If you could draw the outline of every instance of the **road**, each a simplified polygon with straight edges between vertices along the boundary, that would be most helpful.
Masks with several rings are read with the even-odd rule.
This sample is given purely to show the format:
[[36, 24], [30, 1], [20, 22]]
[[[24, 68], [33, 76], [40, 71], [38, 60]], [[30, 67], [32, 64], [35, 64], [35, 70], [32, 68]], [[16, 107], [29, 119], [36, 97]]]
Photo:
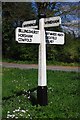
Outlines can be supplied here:
[[[1, 63], [0, 61], [0, 66], [10, 68], [14, 68], [27, 69], [38, 69], [38, 65], [36, 64], [23, 64], [11, 63], [3, 62]], [[67, 71], [80, 72], [80, 67], [75, 66], [77, 67], [73, 66], [75, 67], [71, 66], [57, 66], [49, 65], [48, 67], [47, 65], [47, 70], [51, 70], [62, 71]]]

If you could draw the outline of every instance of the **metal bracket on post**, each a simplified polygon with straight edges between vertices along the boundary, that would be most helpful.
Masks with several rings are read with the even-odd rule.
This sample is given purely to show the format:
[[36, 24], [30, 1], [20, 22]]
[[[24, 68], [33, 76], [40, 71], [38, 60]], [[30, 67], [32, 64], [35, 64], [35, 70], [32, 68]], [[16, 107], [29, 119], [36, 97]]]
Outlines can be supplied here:
[[39, 23], [40, 37], [39, 53], [39, 62], [38, 77], [38, 81], [37, 96], [37, 100], [39, 105], [44, 106], [48, 104], [47, 91], [47, 87], [46, 72], [46, 46], [45, 35], [44, 22], [44, 18], [47, 17], [43, 14], [40, 14], [39, 17]]

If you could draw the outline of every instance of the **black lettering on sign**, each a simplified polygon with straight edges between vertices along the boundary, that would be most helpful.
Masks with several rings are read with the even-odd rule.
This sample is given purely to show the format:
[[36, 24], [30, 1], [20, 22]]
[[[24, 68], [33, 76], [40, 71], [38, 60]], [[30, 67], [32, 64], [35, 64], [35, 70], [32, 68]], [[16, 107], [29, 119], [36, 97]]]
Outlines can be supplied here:
[[48, 32], [46, 32], [46, 35], [50, 35], [50, 33]]
[[46, 43], [49, 44], [49, 40], [46, 40]]
[[46, 39], [49, 40], [57, 40], [57, 37], [53, 36], [46, 36]]
[[55, 40], [50, 40], [50, 43], [53, 43], [54, 41]]
[[47, 32], [47, 35], [50, 35], [57, 36], [57, 33], [51, 32]]
[[25, 24], [24, 27], [35, 26], [37, 24], [33, 23], [29, 23], [31, 24]]
[[30, 37], [28, 38], [33, 37], [33, 35], [29, 35], [23, 34], [18, 34], [18, 37]]
[[49, 44], [54, 42], [54, 40], [46, 40], [46, 43]]
[[23, 29], [19, 29], [18, 32], [23, 33], [27, 33], [38, 34], [40, 32], [36, 30], [33, 30]]
[[21, 29], [19, 29], [18, 32], [21, 32]]
[[27, 42], [32, 42], [32, 39], [26, 39]]
[[58, 36], [63, 36], [63, 34], [59, 33], [58, 32]]
[[25, 39], [27, 38], [22, 39], [24, 38], [18, 38], [18, 41], [30, 42], [32, 42], [32, 41], [31, 37], [29, 40], [29, 38]]
[[18, 41], [22, 41], [22, 38], [18, 38]]
[[50, 35], [52, 35], [56, 36], [58, 34], [56, 33], [50, 33]]
[[59, 20], [48, 20], [50, 21], [46, 21], [45, 24], [48, 24], [59, 23]]
[[57, 37], [54, 37], [54, 40], [57, 40]]
[[24, 37], [24, 34], [18, 34], [18, 37]]

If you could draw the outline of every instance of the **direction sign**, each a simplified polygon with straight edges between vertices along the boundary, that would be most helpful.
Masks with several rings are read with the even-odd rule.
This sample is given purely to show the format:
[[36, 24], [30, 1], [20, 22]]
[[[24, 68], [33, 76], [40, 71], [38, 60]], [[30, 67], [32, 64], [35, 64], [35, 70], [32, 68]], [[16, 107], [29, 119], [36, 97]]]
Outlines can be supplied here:
[[18, 41], [18, 43], [40, 43], [40, 30], [30, 29], [18, 27], [16, 29], [16, 41]]
[[22, 25], [22, 27], [33, 28], [37, 28], [39, 27], [35, 24], [37, 24], [36, 20], [32, 20], [28, 21], [24, 21]]
[[[58, 16], [56, 17], [44, 18], [44, 27], [52, 27], [59, 26], [61, 23], [61, 18]], [[28, 21], [24, 21], [22, 25], [22, 27], [33, 28], [38, 28], [37, 21], [35, 20], [32, 20]]]
[[63, 46], [64, 42], [64, 33], [60, 32], [47, 31], [46, 32], [46, 43], [49, 44], [62, 44]]
[[59, 26], [61, 23], [61, 19], [58, 15], [57, 17], [53, 17], [47, 18], [44, 19], [45, 23], [45, 25], [43, 26], [48, 27], [52, 27]]

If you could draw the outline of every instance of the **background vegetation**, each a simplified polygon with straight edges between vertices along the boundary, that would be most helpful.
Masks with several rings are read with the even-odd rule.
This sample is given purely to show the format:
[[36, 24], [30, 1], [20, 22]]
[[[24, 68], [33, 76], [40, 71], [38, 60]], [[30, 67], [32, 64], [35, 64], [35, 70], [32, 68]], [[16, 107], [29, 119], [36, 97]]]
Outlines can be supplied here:
[[[18, 44], [15, 40], [15, 28], [22, 25], [23, 20], [24, 21], [37, 19], [37, 15], [40, 13], [46, 13], [46, 17], [58, 16], [57, 15], [57, 14], [62, 17], [62, 16], [65, 17], [65, 21], [67, 20], [66, 16], [69, 14], [74, 14], [73, 11], [77, 10], [78, 12], [78, 7], [77, 5], [73, 5], [69, 3], [71, 5], [69, 11], [66, 7], [67, 10], [66, 11], [62, 8], [64, 7], [65, 7], [66, 2], [61, 8], [59, 6], [57, 9], [56, 4], [58, 4], [54, 2], [52, 3], [33, 3], [29, 2], [25, 3], [14, 3], [16, 2], [11, 3], [3, 2], [2, 5], [2, 49], [3, 59], [8, 59], [26, 61], [35, 61], [36, 64], [38, 60], [38, 45], [28, 44]], [[47, 45], [47, 61], [51, 61], [53, 64], [53, 61], [61, 62], [65, 62], [70, 63], [79, 62], [80, 51], [80, 47], [79, 46], [80, 42], [79, 37], [76, 38], [74, 34], [70, 34], [68, 31], [66, 34], [65, 32], [65, 43], [63, 46], [57, 45]], [[62, 31], [62, 29], [60, 25], [59, 27], [58, 27], [47, 29], [48, 30]]]

